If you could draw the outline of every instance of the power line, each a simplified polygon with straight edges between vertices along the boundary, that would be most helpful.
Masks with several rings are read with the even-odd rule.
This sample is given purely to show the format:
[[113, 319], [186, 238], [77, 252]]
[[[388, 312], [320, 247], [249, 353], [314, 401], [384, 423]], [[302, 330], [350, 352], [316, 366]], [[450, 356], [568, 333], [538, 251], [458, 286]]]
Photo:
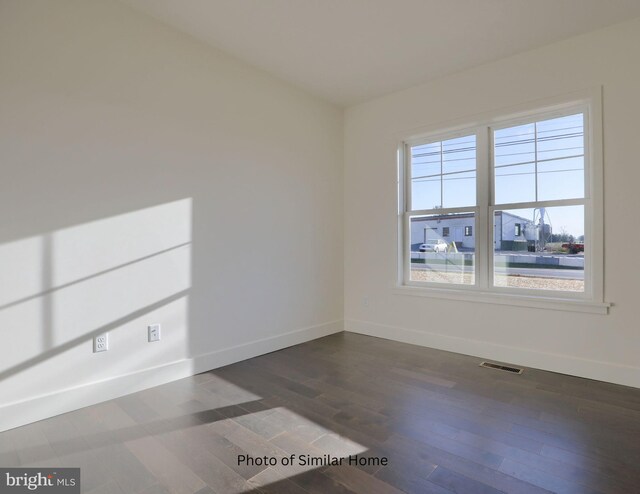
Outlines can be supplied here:
[[[569, 139], [583, 136], [583, 133], [574, 133], [570, 134], [564, 134], [538, 138], [524, 139], [499, 143], [494, 143], [494, 148], [508, 147], [512, 146], [554, 141], [558, 140]], [[444, 155], [474, 151], [477, 147], [473, 146], [471, 147], [459, 148], [448, 150], [419, 153], [412, 154], [412, 161], [417, 158], [432, 157], [441, 157]], [[537, 151], [540, 153], [559, 152], [560, 151], [583, 148], [583, 146], [575, 146], [571, 147], [543, 150]], [[524, 152], [508, 153], [495, 156], [502, 157], [526, 154], [531, 154], [533, 151]], [[467, 158], [454, 158], [445, 161], [458, 161], [475, 159], [473, 157]], [[440, 160], [435, 161], [426, 161], [420, 164], [438, 163]]]
[[460, 148], [448, 150], [439, 151], [435, 151], [423, 153], [413, 154], [412, 152], [412, 158], [422, 157], [429, 156], [438, 156], [455, 153], [462, 152], [475, 151], [477, 146], [472, 146], [470, 147]]
[[[583, 149], [585, 146], [578, 146], [574, 147], [560, 148], [555, 149], [545, 150], [538, 150], [538, 154], [543, 153], [557, 152], [562, 151], [579, 149]], [[532, 151], [513, 153], [500, 154], [496, 154], [495, 158], [500, 158], [510, 156], [522, 155], [527, 154], [534, 154], [533, 149]]]
[[538, 138], [537, 137], [506, 142], [500, 143], [494, 143], [494, 148], [511, 146], [516, 145], [520, 145], [538, 142], [548, 142], [558, 140], [574, 138], [578, 137], [582, 137], [584, 135], [583, 131], [578, 133], [570, 133], [550, 136], [546, 137]]
[[[538, 134], [553, 132], [559, 132], [567, 130], [578, 129], [583, 129], [583, 125], [579, 125], [577, 126], [567, 127], [556, 129], [541, 130], [537, 131], [537, 135]], [[509, 135], [495, 136], [500, 130], [494, 131], [494, 139], [503, 139], [508, 138], [515, 137], [519, 135], [534, 135], [534, 132], [529, 132], [522, 134], [513, 134]], [[501, 129], [502, 131], [506, 129]], [[534, 124], [529, 124], [532, 125]]]
[[[448, 177], [448, 175], [464, 173], [469, 173], [467, 172], [452, 172], [448, 174], [438, 175], [431, 175], [413, 178], [411, 182], [438, 182], [441, 180], [445, 181], [456, 180], [473, 180], [477, 177]], [[568, 172], [575, 171], [583, 171], [583, 168], [575, 168], [571, 169], [550, 170], [544, 171], [538, 171], [537, 175], [552, 173]], [[535, 171], [530, 172], [522, 172], [496, 175], [495, 178], [502, 177], [529, 175], [536, 175]], [[431, 178], [436, 177], [438, 178]]]
[[578, 155], [572, 155], [555, 158], [549, 158], [531, 161], [511, 163], [500, 165], [494, 165], [494, 168], [498, 169], [499, 168], [505, 168], [509, 167], [520, 166], [530, 164], [535, 164], [548, 163], [556, 161], [562, 161], [577, 158], [582, 158], [585, 156], [582, 154]]

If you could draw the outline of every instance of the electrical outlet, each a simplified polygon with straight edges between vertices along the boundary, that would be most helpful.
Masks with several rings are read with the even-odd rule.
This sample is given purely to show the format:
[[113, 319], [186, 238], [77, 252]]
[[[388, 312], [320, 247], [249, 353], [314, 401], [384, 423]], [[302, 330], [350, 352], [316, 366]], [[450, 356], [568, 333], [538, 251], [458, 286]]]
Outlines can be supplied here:
[[148, 326], [148, 342], [152, 342], [159, 341], [161, 338], [161, 325], [159, 324], [153, 324]]
[[94, 337], [94, 353], [103, 352], [109, 350], [108, 333], [104, 333]]

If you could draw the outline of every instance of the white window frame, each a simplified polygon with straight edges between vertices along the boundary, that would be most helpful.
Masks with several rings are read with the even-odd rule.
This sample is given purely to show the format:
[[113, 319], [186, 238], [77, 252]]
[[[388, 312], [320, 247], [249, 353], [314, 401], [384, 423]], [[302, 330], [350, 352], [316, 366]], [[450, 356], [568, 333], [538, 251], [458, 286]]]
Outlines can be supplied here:
[[[442, 298], [606, 314], [610, 304], [604, 302], [603, 271], [604, 261], [603, 204], [602, 113], [601, 87], [498, 112], [491, 112], [469, 119], [434, 127], [402, 137], [398, 150], [398, 206], [399, 243], [397, 293]], [[583, 204], [585, 221], [585, 242], [590, 246], [585, 253], [585, 292], [568, 292], [493, 286], [494, 260], [493, 242], [494, 212], [500, 210], [566, 206]], [[584, 198], [516, 203], [495, 205], [494, 197], [493, 136], [495, 130], [575, 114], [584, 113], [584, 155], [585, 191]], [[416, 281], [410, 279], [411, 216], [436, 214], [473, 212], [475, 217], [475, 285]], [[411, 210], [411, 147], [418, 145], [461, 137], [468, 135], [476, 135], [476, 206], [419, 210]]]

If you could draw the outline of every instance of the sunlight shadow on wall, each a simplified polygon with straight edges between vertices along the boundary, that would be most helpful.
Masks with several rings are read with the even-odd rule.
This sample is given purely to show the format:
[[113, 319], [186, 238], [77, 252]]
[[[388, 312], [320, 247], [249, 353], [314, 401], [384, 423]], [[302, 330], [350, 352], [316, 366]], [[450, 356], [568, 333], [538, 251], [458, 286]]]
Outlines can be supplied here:
[[[0, 391], [4, 404], [25, 400], [58, 390], [112, 378], [186, 358], [188, 350], [188, 294], [191, 283], [192, 200], [188, 198], [23, 239], [0, 245], [0, 342]], [[92, 337], [103, 331], [110, 331], [110, 351], [92, 354]], [[151, 345], [147, 341], [146, 326], [152, 323], [163, 323], [162, 341]]]

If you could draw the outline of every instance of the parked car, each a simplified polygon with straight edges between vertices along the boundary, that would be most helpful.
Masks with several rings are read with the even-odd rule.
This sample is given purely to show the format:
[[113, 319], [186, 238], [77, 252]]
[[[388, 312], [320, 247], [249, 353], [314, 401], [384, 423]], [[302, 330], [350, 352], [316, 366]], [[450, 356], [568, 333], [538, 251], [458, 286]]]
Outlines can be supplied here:
[[442, 239], [438, 239], [436, 240], [432, 240], [427, 242], [420, 245], [419, 250], [421, 252], [446, 252], [448, 244]]

